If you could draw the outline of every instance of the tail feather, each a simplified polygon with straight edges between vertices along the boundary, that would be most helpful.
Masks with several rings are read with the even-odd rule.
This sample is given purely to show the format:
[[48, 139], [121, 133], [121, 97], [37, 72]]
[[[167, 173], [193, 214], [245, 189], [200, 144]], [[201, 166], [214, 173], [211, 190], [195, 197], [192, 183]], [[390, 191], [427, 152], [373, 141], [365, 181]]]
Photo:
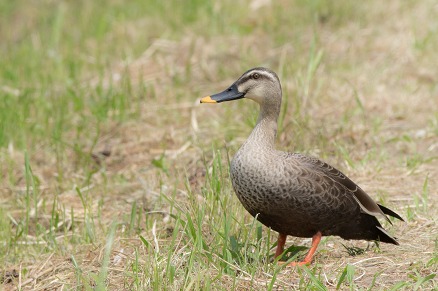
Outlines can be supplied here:
[[384, 229], [375, 216], [369, 215], [362, 212], [358, 220], [356, 220], [356, 223], [352, 223], [344, 226], [344, 228], [337, 234], [345, 239], [355, 239], [374, 240], [386, 243], [390, 243], [392, 244], [399, 245], [395, 237], [393, 237]]
[[378, 231], [378, 240], [382, 242], [391, 243], [397, 245], [399, 245], [398, 241], [386, 232], [382, 227], [376, 226], [376, 227]]

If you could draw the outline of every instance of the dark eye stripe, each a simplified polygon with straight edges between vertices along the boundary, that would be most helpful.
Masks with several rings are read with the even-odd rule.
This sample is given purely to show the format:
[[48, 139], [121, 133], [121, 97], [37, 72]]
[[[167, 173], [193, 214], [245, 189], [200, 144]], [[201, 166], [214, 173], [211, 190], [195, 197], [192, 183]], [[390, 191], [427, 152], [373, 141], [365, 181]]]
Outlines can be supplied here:
[[272, 80], [272, 77], [269, 75], [264, 74], [266, 73], [260, 72], [250, 72], [252, 73], [248, 74], [242, 78], [240, 79], [239, 83], [242, 84], [251, 79], [253, 79], [253, 75], [257, 74], [258, 76], [259, 77], [255, 79], [258, 81], [264, 78], [270, 80]]

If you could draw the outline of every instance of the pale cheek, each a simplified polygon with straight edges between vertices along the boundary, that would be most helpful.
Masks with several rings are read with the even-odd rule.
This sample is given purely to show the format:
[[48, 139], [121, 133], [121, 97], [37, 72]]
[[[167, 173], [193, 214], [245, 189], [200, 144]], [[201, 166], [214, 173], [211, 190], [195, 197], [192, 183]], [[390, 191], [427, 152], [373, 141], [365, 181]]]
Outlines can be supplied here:
[[262, 90], [259, 88], [253, 88], [245, 95], [245, 99], [246, 98], [256, 101], [257, 103], [261, 103], [264, 95], [263, 94], [263, 90]]

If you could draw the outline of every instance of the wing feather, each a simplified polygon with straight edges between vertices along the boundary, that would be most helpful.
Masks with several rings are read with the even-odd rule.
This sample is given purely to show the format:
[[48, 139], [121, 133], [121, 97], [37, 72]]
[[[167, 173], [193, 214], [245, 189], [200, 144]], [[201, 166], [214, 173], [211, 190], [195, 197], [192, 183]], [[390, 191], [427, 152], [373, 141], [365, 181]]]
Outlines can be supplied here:
[[382, 208], [364, 191], [356, 184], [344, 174], [340, 171], [326, 163], [316, 158], [303, 155], [298, 153], [294, 153], [293, 155], [295, 159], [299, 160], [302, 164], [308, 168], [323, 174], [324, 179], [329, 179], [335, 182], [341, 184], [345, 188], [349, 190], [348, 192], [352, 193], [353, 197], [360, 206], [362, 211], [370, 215], [376, 216], [380, 216], [384, 218], [390, 223], [392, 224], [388, 217], [384, 213], [401, 219], [402, 218], [391, 214], [396, 214], [393, 212], [389, 213], [387, 208]]

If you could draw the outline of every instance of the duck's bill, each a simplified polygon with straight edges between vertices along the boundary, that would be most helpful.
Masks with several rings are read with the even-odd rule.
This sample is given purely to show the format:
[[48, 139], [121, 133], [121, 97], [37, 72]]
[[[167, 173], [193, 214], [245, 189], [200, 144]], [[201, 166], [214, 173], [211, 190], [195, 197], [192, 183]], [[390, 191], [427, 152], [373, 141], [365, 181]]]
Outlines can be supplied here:
[[205, 97], [200, 100], [200, 103], [218, 103], [222, 102], [235, 100], [240, 99], [244, 97], [244, 93], [238, 91], [237, 85], [233, 84], [233, 85], [224, 91], [220, 93]]

